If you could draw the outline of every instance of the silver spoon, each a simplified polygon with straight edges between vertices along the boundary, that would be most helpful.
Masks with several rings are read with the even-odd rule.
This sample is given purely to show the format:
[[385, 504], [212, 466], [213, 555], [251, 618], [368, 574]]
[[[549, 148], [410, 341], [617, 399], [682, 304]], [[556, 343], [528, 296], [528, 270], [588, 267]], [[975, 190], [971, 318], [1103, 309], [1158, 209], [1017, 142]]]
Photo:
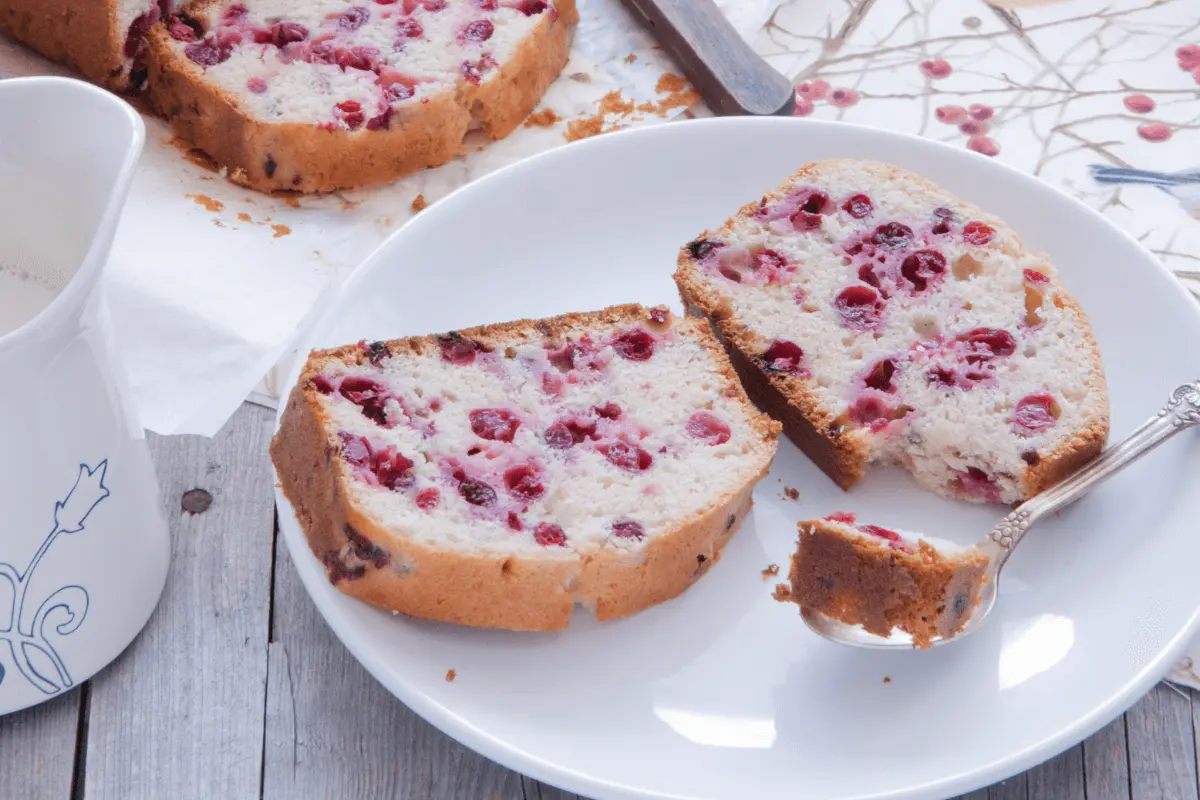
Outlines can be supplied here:
[[[1034, 524], [1079, 499], [1095, 486], [1133, 463], [1180, 431], [1200, 424], [1200, 381], [1180, 385], [1173, 392], [1165, 408], [1121, 442], [1109, 448], [1085, 467], [1055, 486], [1021, 504], [975, 545], [975, 549], [989, 558], [978, 602], [968, 622], [955, 634], [933, 639], [933, 645], [940, 645], [960, 638], [980, 628], [995, 606], [1001, 572], [1014, 550]], [[800, 615], [810, 628], [829, 640], [859, 647], [912, 649], [913, 643], [909, 635], [897, 630], [887, 637], [875, 636], [856, 626], [847, 625], [802, 607]], [[954, 614], [954, 604], [947, 602], [945, 614]], [[948, 623], [942, 630], [953, 630], [957, 625]]]

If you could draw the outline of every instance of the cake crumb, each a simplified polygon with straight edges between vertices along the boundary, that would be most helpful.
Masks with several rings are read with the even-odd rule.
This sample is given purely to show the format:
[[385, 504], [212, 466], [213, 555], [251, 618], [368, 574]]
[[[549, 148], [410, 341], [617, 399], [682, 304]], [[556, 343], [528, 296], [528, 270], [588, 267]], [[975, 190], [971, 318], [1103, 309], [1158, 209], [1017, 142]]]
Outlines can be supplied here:
[[552, 109], [544, 108], [532, 114], [524, 121], [524, 128], [539, 127], [551, 127], [562, 119]]
[[671, 73], [664, 73], [660, 78], [656, 86], [656, 92], [660, 93], [673, 93], [680, 92], [687, 88], [688, 84], [685, 78]]
[[761, 573], [765, 581], [766, 580], [772, 577], [778, 576], [780, 569], [777, 564], [771, 563]]
[[885, 676], [883, 679], [883, 683], [886, 684], [890, 684], [892, 681], [891, 677]]
[[637, 60], [637, 55], [634, 53], [630, 53], [624, 58], [624, 63], [629, 64], [635, 63]]
[[274, 231], [274, 236], [272, 237], [277, 239], [290, 234], [292, 232], [289, 226], [281, 224], [274, 224], [271, 226]]
[[414, 213], [419, 213], [429, 206], [423, 194], [419, 193], [413, 200], [411, 204], [411, 208]]
[[206, 210], [210, 212], [218, 212], [224, 209], [224, 204], [221, 202], [203, 194], [188, 194], [184, 196], [193, 200], [196, 204], [201, 206]]
[[634, 104], [631, 100], [624, 99], [619, 90], [614, 90], [603, 96], [599, 103], [599, 109], [601, 114], [605, 115], [609, 114], [628, 115], [634, 110]]
[[597, 116], [569, 121], [565, 137], [568, 142], [573, 142], [582, 139], [598, 135], [603, 132], [603, 120], [602, 116]]
[[792, 487], [785, 486], [783, 490], [783, 494], [786, 499], [793, 501], [799, 501], [800, 494], [798, 490]]
[[451, 683], [455, 681], [457, 674], [453, 668], [447, 671], [445, 678], [446, 682]]
[[248, 223], [252, 223], [252, 218], [248, 213], [244, 212], [239, 212], [237, 216], [238, 220], [244, 222]]
[[290, 207], [298, 209], [302, 207], [300, 203], [298, 198], [294, 196], [288, 196], [284, 198], [285, 203]]

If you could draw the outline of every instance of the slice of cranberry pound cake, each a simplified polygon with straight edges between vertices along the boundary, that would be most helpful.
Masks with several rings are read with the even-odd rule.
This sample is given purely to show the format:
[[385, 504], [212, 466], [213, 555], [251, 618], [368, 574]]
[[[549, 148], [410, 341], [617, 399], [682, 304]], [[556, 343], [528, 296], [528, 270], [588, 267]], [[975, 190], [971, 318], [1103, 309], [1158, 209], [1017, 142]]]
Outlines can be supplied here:
[[622, 306], [594, 312], [313, 352], [290, 398], [270, 451], [282, 486], [331, 582], [348, 594], [406, 615], [466, 625], [519, 630], [551, 630], [566, 627], [575, 604], [587, 606], [602, 620], [627, 615], [679, 595], [710, 568], [751, 506], [751, 491], [773, 461], [780, 426], [751, 405], [719, 344], [701, 320], [672, 317], [665, 308]]
[[800, 532], [796, 553], [792, 558], [788, 584], [777, 585], [775, 599], [793, 603], [852, 626], [857, 625], [876, 635], [886, 637], [898, 628], [910, 633], [917, 648], [928, 648], [935, 638], [956, 634], [969, 620], [980, 599], [980, 589], [986, 578], [988, 558], [977, 550], [960, 548], [944, 541], [939, 543], [868, 524], [858, 524], [855, 514], [841, 512], [825, 518], [798, 523]]
[[64, 64], [90, 80], [116, 91], [138, 88], [145, 81], [147, 52], [146, 36], [152, 25], [170, 10], [171, 0], [0, 0], [0, 30], [52, 60]]
[[1027, 250], [1006, 223], [918, 176], [878, 162], [833, 160], [806, 165], [761, 201], [746, 206], [719, 230], [707, 232], [681, 249], [676, 279], [686, 306], [712, 321], [753, 401], [783, 423], [785, 433], [843, 489], [857, 483], [872, 462], [891, 462], [907, 468], [923, 488], [966, 500], [1011, 504], [1043, 491], [1098, 454], [1106, 442], [1109, 425], [1107, 389], [1099, 351], [1083, 311], [1061, 285], [1047, 257]]
[[463, 152], [467, 131], [480, 129], [493, 140], [508, 135], [528, 115], [566, 63], [578, 14], [571, 0], [194, 0], [153, 30], [150, 37], [150, 96], [156, 108], [170, 120], [177, 135], [212, 156], [235, 182], [258, 190], [329, 191], [391, 181], [420, 169], [441, 165]]

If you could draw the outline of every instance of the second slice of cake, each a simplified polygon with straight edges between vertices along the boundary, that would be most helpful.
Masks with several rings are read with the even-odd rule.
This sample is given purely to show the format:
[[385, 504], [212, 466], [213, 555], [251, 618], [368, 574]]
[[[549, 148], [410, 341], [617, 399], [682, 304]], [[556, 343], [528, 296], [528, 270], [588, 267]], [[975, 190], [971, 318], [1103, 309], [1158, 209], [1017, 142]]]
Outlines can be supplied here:
[[1039, 493], [1094, 457], [1104, 446], [1109, 426], [1106, 384], [1099, 351], [1083, 311], [1063, 287], [1047, 257], [1027, 250], [1006, 223], [914, 174], [881, 163], [835, 159], [807, 165], [758, 202], [747, 205], [719, 229], [706, 232], [681, 249], [676, 279], [686, 306], [712, 321], [753, 401], [781, 421], [788, 436], [842, 488], [856, 484], [872, 462], [892, 462], [909, 470], [923, 488], [965, 500], [1012, 503]]
[[676, 596], [707, 572], [750, 509], [752, 488], [771, 465], [780, 426], [750, 405], [720, 346], [702, 320], [673, 318], [666, 310], [624, 305], [599, 312], [487, 326], [435, 335], [313, 352], [292, 393], [270, 451], [284, 492], [294, 507], [312, 549], [337, 588], [376, 605], [413, 616], [468, 625], [523, 630], [564, 628], [576, 603], [590, 607], [601, 620], [626, 615]]

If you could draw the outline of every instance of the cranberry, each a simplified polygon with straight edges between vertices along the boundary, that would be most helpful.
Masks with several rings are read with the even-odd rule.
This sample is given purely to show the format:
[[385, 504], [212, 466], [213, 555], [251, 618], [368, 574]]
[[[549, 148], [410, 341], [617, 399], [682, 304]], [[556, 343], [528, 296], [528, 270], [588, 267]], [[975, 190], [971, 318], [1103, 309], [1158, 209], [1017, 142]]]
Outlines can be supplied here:
[[576, 441], [571, 431], [565, 423], [557, 422], [546, 429], [543, 435], [543, 439], [547, 447], [556, 450], [567, 450], [574, 446]]
[[741, 273], [730, 267], [722, 266], [718, 268], [718, 273], [728, 280], [735, 283], [742, 283], [742, 277]]
[[232, 51], [227, 47], [220, 47], [214, 39], [210, 37], [203, 41], [195, 44], [188, 45], [184, 50], [186, 57], [198, 65], [204, 67], [214, 66], [228, 60]]
[[[1164, 142], [1172, 138], [1173, 132], [1171, 128], [1167, 125], [1162, 123], [1153, 123], [1139, 126], [1136, 129], [1140, 138], [1149, 142], [1156, 143]], [[1199, 68], [1196, 72], [1200, 72]]]
[[819, 190], [808, 190], [805, 194], [804, 199], [799, 203], [798, 208], [810, 214], [822, 214], [827, 207], [830, 201], [828, 194]]
[[847, 409], [850, 420], [856, 424], [863, 426], [870, 426], [878, 421], [884, 421], [883, 425], [888, 420], [892, 410], [885, 401], [879, 397], [872, 394], [864, 394], [855, 400], [853, 404]]
[[494, 26], [492, 22], [488, 20], [477, 20], [467, 24], [461, 31], [459, 35], [460, 41], [483, 42], [489, 39], [494, 34]]
[[568, 342], [559, 348], [551, 350], [547, 353], [547, 357], [551, 364], [563, 371], [582, 368], [590, 366], [587, 360], [592, 354], [594, 349], [592, 343], [588, 340], [582, 340], [577, 342]]
[[871, 287], [855, 285], [846, 288], [835, 298], [834, 306], [841, 318], [842, 324], [851, 330], [860, 331], [867, 330], [879, 324], [881, 317], [883, 303], [877, 291]]
[[846, 200], [842, 205], [842, 209], [854, 219], [863, 219], [871, 215], [874, 209], [871, 199], [866, 194], [855, 194]]
[[343, 30], [352, 31], [358, 29], [369, 20], [370, 13], [366, 8], [360, 7], [352, 7], [352, 8], [336, 16], [338, 27]]
[[874, 270], [873, 265], [868, 263], [861, 266], [858, 271], [858, 279], [876, 288], [880, 288], [881, 284], [880, 279]]
[[[248, 8], [241, 2], [233, 4], [227, 8], [223, 16], [222, 24], [229, 25], [234, 24], [242, 20], [249, 13]], [[165, 5], [169, 5], [169, 0], [159, 0]]]
[[504, 482], [507, 489], [513, 494], [527, 500], [534, 500], [544, 495], [545, 491], [544, 485], [538, 481], [538, 475], [535, 469], [529, 465], [522, 465], [508, 469], [504, 475]]
[[314, 388], [319, 392], [326, 395], [332, 394], [334, 388], [329, 379], [322, 375], [318, 374], [311, 377], [311, 382]]
[[476, 7], [482, 10], [496, 10], [498, 7], [498, 0], [473, 0]]
[[247, 89], [251, 92], [257, 94], [261, 94], [266, 92], [268, 88], [267, 82], [262, 77], [253, 77], [247, 80]]
[[586, 439], [595, 435], [597, 429], [597, 425], [596, 421], [585, 418], [576, 417], [563, 421], [562, 423], [572, 436], [573, 443], [577, 444], [582, 442]]
[[792, 215], [790, 219], [796, 230], [801, 231], [813, 230], [821, 227], [822, 223], [822, 217], [818, 214], [808, 212], [801, 210]]
[[403, 455], [391, 445], [374, 455], [373, 471], [376, 475], [381, 485], [394, 491], [411, 486], [415, 480], [409, 471], [414, 466], [414, 462]]
[[598, 449], [611, 464], [623, 470], [635, 473], [649, 469], [653, 463], [653, 457], [641, 448], [621, 441], [617, 441], [610, 444], [601, 445]]
[[469, 414], [469, 418], [472, 431], [479, 437], [484, 439], [505, 442], [512, 442], [516, 432], [521, 423], [517, 415], [508, 409], [496, 408], [473, 409]]
[[384, 87], [384, 96], [390, 102], [398, 102], [409, 99], [414, 95], [414, 88], [404, 83], [394, 83]]
[[669, 320], [669, 311], [665, 308], [657, 307], [650, 310], [649, 315], [652, 322], [659, 325], [665, 325]]
[[897, 370], [895, 359], [885, 359], [878, 362], [872, 367], [864, 381], [866, 386], [882, 392], [891, 393], [895, 392], [897, 387], [893, 385], [892, 380]]
[[204, 32], [199, 23], [187, 17], [180, 15], [172, 15], [167, 19], [166, 24], [169, 33], [174, 40], [182, 42], [196, 42]]
[[497, 497], [494, 489], [486, 483], [472, 479], [464, 479], [459, 482], [459, 493], [469, 504], [480, 506], [489, 506], [495, 503]]
[[156, 15], [148, 14], [141, 14], [133, 20], [127, 32], [123, 50], [126, 57], [132, 59], [138, 56], [144, 48], [145, 38], [156, 19]]
[[1035, 435], [1054, 426], [1060, 412], [1057, 404], [1053, 397], [1046, 394], [1038, 394], [1025, 397], [1016, 404], [1013, 413], [1013, 428], [1018, 435], [1027, 436]]
[[531, 16], [543, 13], [549, 8], [548, 3], [543, 0], [521, 0], [518, 9], [527, 16]]
[[948, 77], [952, 72], [952, 68], [950, 64], [943, 59], [934, 59], [921, 62], [919, 68], [922, 74], [931, 80], [939, 80]]
[[989, 157], [996, 157], [1000, 152], [999, 146], [995, 141], [989, 137], [984, 135], [973, 135], [968, 139], [967, 146], [968, 149]]
[[558, 546], [565, 547], [567, 541], [565, 533], [561, 527], [551, 523], [541, 522], [536, 527], [534, 533], [534, 539], [539, 545], [546, 546]]
[[646, 535], [643, 526], [636, 521], [622, 520], [613, 523], [611, 527], [614, 535], [618, 538], [628, 538], [640, 540]]
[[754, 258], [759, 268], [766, 270], [782, 270], [786, 268], [787, 262], [783, 256], [773, 249], [765, 249], [755, 254]]
[[685, 424], [685, 430], [691, 436], [702, 441], [711, 446], [727, 443], [731, 437], [731, 429], [728, 424], [715, 415], [708, 411], [701, 410], [692, 414]]
[[979, 246], [985, 245], [992, 240], [995, 230], [989, 226], [979, 221], [971, 221], [966, 224], [963, 229], [963, 239], [969, 244]]
[[614, 350], [623, 358], [633, 361], [647, 361], [652, 357], [655, 347], [655, 339], [651, 334], [640, 328], [635, 328], [621, 334], [613, 340], [612, 345]]
[[379, 63], [379, 50], [371, 47], [355, 46], [348, 48], [338, 48], [334, 54], [335, 61], [342, 70], [353, 69], [364, 71], [374, 71]]
[[335, 115], [351, 130], [355, 130], [363, 125], [365, 121], [365, 115], [361, 110], [361, 105], [356, 101], [344, 101], [335, 106]]
[[461, 65], [461, 70], [464, 77], [468, 82], [478, 85], [482, 80], [482, 72], [480, 66], [473, 64], [469, 61], [464, 61]]
[[952, 230], [950, 224], [954, 216], [953, 212], [946, 208], [939, 207], [933, 210], [933, 214], [935, 221], [931, 229], [932, 234], [943, 235], [948, 233]]
[[512, 531], [523, 531], [523, 525], [519, 516], [516, 512], [510, 511], [507, 515], [507, 525]]
[[545, 372], [542, 376], [542, 391], [546, 394], [552, 396], [561, 396], [565, 383], [565, 379], [560, 375], [550, 372]]
[[776, 339], [772, 341], [761, 357], [765, 362], [764, 370], [797, 374], [801, 372], [804, 358], [804, 353], [801, 347], [792, 341]]
[[694, 259], [698, 260], [702, 260], [711, 255], [713, 251], [722, 246], [721, 244], [705, 239], [700, 239], [692, 242], [687, 246], [689, 251]]
[[341, 395], [362, 409], [363, 415], [382, 426], [388, 427], [386, 407], [386, 402], [390, 395], [388, 389], [381, 384], [369, 378], [358, 376], [348, 376], [343, 380], [339, 390]]
[[1040, 456], [1037, 451], [1031, 449], [1022, 452], [1021, 455], [1022, 460], [1030, 466], [1035, 466], [1041, 462]]
[[1016, 342], [1013, 336], [1005, 330], [999, 329], [980, 328], [958, 335], [957, 341], [967, 343], [969, 352], [966, 358], [966, 362], [977, 364], [989, 360], [994, 357], [1005, 357], [1010, 356], [1016, 351]]
[[594, 407], [594, 409], [599, 416], [606, 419], [619, 419], [622, 415], [622, 410], [619, 405], [609, 402], [602, 406]]
[[966, 496], [976, 498], [995, 503], [1000, 502], [1000, 486], [981, 469], [974, 467], [968, 467], [967, 472], [958, 474], [953, 487]]
[[862, 525], [857, 528], [863, 532], [886, 540], [893, 543], [900, 543], [903, 541], [901, 536], [895, 532], [875, 525]]
[[405, 18], [400, 21], [397, 26], [397, 31], [399, 35], [405, 38], [417, 38], [423, 36], [424, 32], [423, 26], [418, 20], [411, 18]]
[[831, 105], [842, 108], [850, 107], [856, 104], [860, 101], [861, 97], [860, 93], [854, 89], [842, 88], [836, 88], [831, 91], [828, 98]]
[[876, 228], [873, 241], [878, 245], [890, 248], [901, 248], [911, 244], [914, 235], [912, 229], [902, 223], [890, 222]]
[[369, 466], [372, 450], [370, 443], [365, 437], [358, 436], [341, 430], [338, 435], [342, 445], [342, 455], [348, 463], [357, 466]]
[[829, 521], [836, 522], [848, 525], [856, 525], [857, 519], [857, 514], [850, 512], [835, 512], [826, 516], [824, 519]]
[[926, 379], [927, 383], [943, 388], [950, 388], [954, 386], [956, 382], [956, 374], [953, 370], [943, 367], [936, 367], [926, 372]]
[[467, 365], [473, 363], [476, 357], [476, 352], [482, 349], [477, 343], [456, 332], [452, 332], [436, 338], [441, 351], [442, 358], [446, 361], [456, 365]]
[[934, 250], [919, 250], [909, 255], [901, 265], [901, 276], [911, 284], [915, 292], [922, 292], [927, 288], [928, 284], [936, 281], [944, 274], [947, 262], [942, 254]]
[[389, 106], [383, 109], [379, 114], [367, 120], [366, 124], [366, 128], [373, 131], [389, 129], [394, 112], [392, 108]]
[[1123, 100], [1124, 105], [1130, 112], [1142, 114], [1149, 113], [1155, 110], [1156, 104], [1153, 99], [1143, 94], [1134, 94], [1126, 96]]
[[1043, 273], [1029, 269], [1024, 269], [1023, 274], [1025, 281], [1035, 284], [1045, 284], [1049, 283], [1049, 278]]
[[[289, 22], [280, 22], [272, 26], [268, 33], [268, 42], [273, 44], [277, 47], [282, 48], [289, 43], [305, 41], [310, 33], [307, 28], [299, 23]], [[261, 43], [259, 34], [255, 33], [255, 41]]]
[[415, 501], [417, 506], [423, 510], [430, 510], [436, 507], [440, 500], [440, 493], [438, 489], [434, 487], [430, 487], [423, 490], [417, 494]]

